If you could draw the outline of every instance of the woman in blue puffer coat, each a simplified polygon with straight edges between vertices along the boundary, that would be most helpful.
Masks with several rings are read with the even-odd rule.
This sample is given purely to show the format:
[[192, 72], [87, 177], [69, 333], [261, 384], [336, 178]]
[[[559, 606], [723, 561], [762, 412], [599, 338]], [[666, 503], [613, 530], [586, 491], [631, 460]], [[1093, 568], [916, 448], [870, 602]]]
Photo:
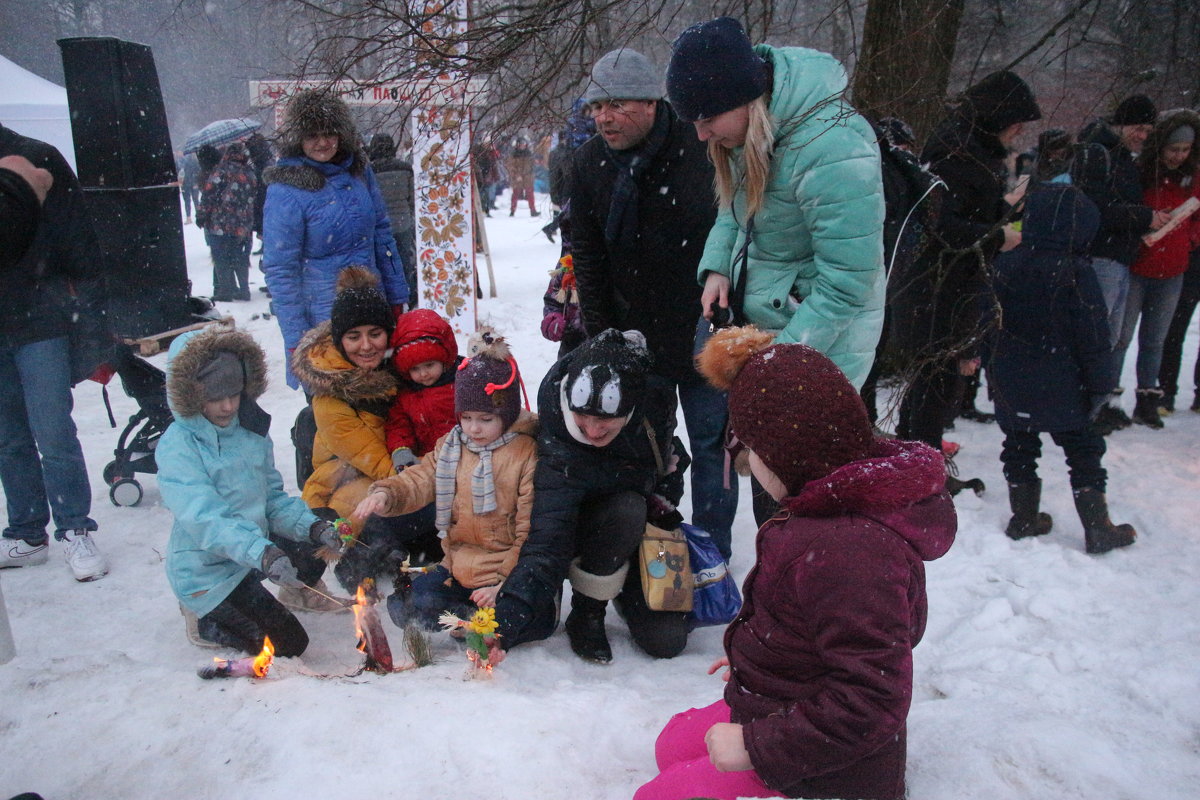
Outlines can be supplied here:
[[[361, 266], [378, 275], [387, 300], [396, 310], [410, 300], [401, 257], [391, 231], [387, 209], [357, 135], [348, 107], [341, 99], [320, 90], [304, 90], [292, 98], [286, 109], [278, 164], [263, 173], [268, 185], [263, 227], [264, 249], [262, 265], [289, 356], [305, 332], [330, 318], [337, 276], [347, 266]], [[287, 375], [288, 386], [299, 388], [299, 383], [289, 368]]]

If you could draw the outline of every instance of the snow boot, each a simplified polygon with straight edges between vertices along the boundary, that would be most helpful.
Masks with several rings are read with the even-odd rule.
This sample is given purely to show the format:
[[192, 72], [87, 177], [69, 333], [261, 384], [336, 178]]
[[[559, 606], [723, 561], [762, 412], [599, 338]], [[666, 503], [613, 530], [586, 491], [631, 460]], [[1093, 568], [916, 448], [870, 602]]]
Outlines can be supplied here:
[[1051, 531], [1053, 522], [1049, 514], [1039, 511], [1042, 482], [1038, 480], [1030, 483], [1008, 483], [1010, 509], [1013, 513], [1005, 532], [1008, 537], [1014, 540], [1044, 535]]
[[1134, 423], [1157, 429], [1163, 428], [1164, 424], [1158, 412], [1158, 405], [1163, 393], [1160, 388], [1138, 388], [1136, 392], [1136, 404], [1132, 419]]
[[612, 662], [612, 653], [605, 629], [605, 618], [608, 602], [604, 600], [597, 600], [574, 590], [572, 598], [572, 609], [565, 622], [564, 627], [568, 635], [573, 652], [586, 661], [601, 664], [606, 664]]
[[610, 575], [596, 575], [582, 570], [578, 557], [570, 564], [568, 576], [573, 588], [572, 609], [564, 624], [573, 652], [584, 660], [600, 664], [611, 663], [612, 654], [605, 630], [604, 620], [608, 602], [620, 594], [629, 570], [629, 563], [625, 562], [616, 572]]
[[1132, 545], [1136, 539], [1136, 530], [1129, 524], [1114, 525], [1109, 516], [1105, 494], [1095, 489], [1087, 488], [1074, 492], [1074, 502], [1081, 521], [1085, 529], [1086, 552], [1090, 554], [1101, 554], [1116, 548]]
[[1095, 419], [1094, 426], [1101, 435], [1106, 436], [1116, 431], [1129, 427], [1132, 423], [1131, 418], [1118, 406], [1114, 405], [1110, 402], [1102, 406]]

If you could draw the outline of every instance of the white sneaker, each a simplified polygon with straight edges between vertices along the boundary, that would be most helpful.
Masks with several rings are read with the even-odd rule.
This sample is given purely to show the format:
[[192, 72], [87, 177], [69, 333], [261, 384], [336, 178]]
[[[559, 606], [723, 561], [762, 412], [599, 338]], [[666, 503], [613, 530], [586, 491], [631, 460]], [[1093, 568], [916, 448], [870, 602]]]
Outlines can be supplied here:
[[23, 539], [0, 538], [0, 568], [10, 568], [30, 566], [44, 564], [48, 557], [48, 542], [40, 545], [32, 545]]
[[62, 540], [66, 548], [66, 560], [72, 571], [76, 580], [81, 582], [92, 581], [104, 576], [108, 571], [108, 565], [104, 556], [100, 553], [88, 531], [80, 529], [66, 533]]

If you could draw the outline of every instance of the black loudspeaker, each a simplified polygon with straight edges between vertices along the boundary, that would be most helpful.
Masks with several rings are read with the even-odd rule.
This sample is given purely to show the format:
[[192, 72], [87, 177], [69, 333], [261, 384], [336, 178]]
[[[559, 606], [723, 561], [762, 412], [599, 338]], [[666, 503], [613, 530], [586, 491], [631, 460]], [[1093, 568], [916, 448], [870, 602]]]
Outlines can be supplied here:
[[119, 335], [132, 338], [164, 332], [192, 323], [187, 307], [187, 299], [190, 292], [183, 241], [178, 188], [173, 185], [128, 189], [84, 188], [87, 205], [95, 226], [107, 271], [108, 311], [112, 326]]
[[82, 37], [57, 40], [61, 50], [75, 146], [78, 178], [84, 187], [121, 188], [156, 186], [176, 181], [176, 175], [166, 116], [153, 56], [149, 46], [108, 37]]

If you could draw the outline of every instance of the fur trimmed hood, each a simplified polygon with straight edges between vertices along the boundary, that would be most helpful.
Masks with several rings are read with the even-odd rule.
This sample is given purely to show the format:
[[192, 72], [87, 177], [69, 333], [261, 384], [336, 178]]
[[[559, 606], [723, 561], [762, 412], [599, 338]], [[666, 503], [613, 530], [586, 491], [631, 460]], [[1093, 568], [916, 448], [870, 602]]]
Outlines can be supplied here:
[[209, 363], [216, 354], [222, 351], [230, 352], [239, 358], [243, 366], [245, 383], [242, 395], [244, 400], [256, 401], [265, 391], [267, 386], [265, 357], [261, 348], [247, 332], [222, 324], [180, 336], [172, 345], [169, 352], [166, 388], [170, 406], [176, 417], [185, 418], [203, 415], [205, 391], [197, 376], [200, 369]]
[[307, 390], [315, 396], [330, 396], [349, 404], [388, 399], [396, 394], [398, 383], [394, 374], [386, 367], [367, 370], [352, 364], [333, 344], [331, 334], [331, 322], [325, 321], [304, 335], [292, 356], [292, 370]]
[[[334, 161], [339, 163], [352, 158], [349, 171], [356, 176], [362, 174], [367, 164], [366, 156], [359, 143], [359, 137], [348, 105], [328, 89], [311, 89], [301, 91], [293, 96], [286, 107], [283, 124], [276, 136], [281, 158], [304, 158], [303, 139], [308, 136], [323, 133], [335, 133], [339, 139], [339, 149]], [[275, 181], [268, 178], [268, 182], [290, 182], [279, 178], [280, 172], [275, 171]]]

